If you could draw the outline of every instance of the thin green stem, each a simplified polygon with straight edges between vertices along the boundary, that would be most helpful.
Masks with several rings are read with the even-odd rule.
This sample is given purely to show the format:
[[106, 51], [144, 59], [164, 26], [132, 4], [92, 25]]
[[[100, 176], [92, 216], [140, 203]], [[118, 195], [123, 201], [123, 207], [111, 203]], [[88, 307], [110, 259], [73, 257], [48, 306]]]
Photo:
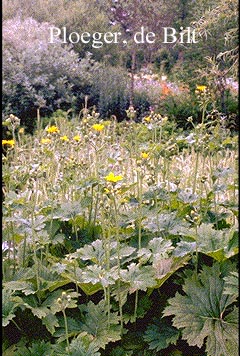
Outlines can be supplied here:
[[198, 228], [196, 224], [195, 228], [196, 234], [196, 260], [195, 271], [197, 275], [198, 272]]
[[142, 220], [142, 177], [141, 172], [138, 172], [138, 203], [139, 201], [138, 208], [138, 213], [139, 211], [138, 218], [138, 245], [139, 249], [141, 249], [142, 237], [142, 228], [141, 224]]
[[67, 319], [65, 311], [65, 309], [62, 309], [63, 314], [64, 318], [65, 331], [67, 346], [67, 351], [69, 355], [69, 348], [70, 346], [69, 341], [69, 337], [68, 326]]
[[199, 159], [199, 151], [197, 151], [196, 156], [195, 164], [194, 175], [193, 188], [193, 192], [194, 194], [196, 190], [197, 176], [198, 171]]
[[136, 323], [137, 318], [137, 314], [138, 300], [138, 290], [136, 290], [135, 299], [134, 315], [134, 319]]
[[120, 261], [121, 263], [120, 248], [120, 242], [119, 229], [118, 212], [116, 200], [114, 193], [113, 196], [114, 209], [115, 217], [116, 230], [117, 244], [117, 253], [118, 259], [117, 263], [118, 271], [118, 289], [117, 289], [119, 304], [120, 321], [121, 325], [121, 335], [123, 332], [123, 319], [122, 302], [120, 288], [121, 288], [120, 275], [120, 270], [121, 266]]

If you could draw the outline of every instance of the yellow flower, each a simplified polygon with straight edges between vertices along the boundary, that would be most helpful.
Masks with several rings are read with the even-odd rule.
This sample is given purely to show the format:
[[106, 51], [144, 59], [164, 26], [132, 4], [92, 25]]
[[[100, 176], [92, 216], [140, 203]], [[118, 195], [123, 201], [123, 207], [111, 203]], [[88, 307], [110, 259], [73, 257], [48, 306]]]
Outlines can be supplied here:
[[45, 130], [49, 133], [59, 133], [59, 129], [55, 126], [51, 126], [49, 127]]
[[77, 141], [78, 143], [81, 139], [82, 138], [78, 135], [75, 135], [73, 138], [73, 140]]
[[110, 182], [114, 182], [115, 183], [123, 179], [123, 175], [122, 177], [121, 175], [115, 176], [113, 172], [110, 172], [107, 176], [103, 177], [106, 178], [104, 179]]
[[12, 148], [15, 144], [15, 141], [13, 140], [2, 140], [2, 145], [10, 145]]
[[96, 131], [99, 132], [103, 130], [104, 129], [104, 125], [102, 124], [94, 124], [93, 126], [92, 124], [92, 128]]
[[205, 91], [207, 87], [203, 85], [197, 85], [197, 87], [196, 87], [198, 91], [202, 91], [201, 92]]
[[145, 117], [144, 116], [144, 121], [149, 122], [151, 121], [151, 117], [149, 116]]
[[19, 129], [18, 133], [20, 134], [24, 134], [24, 128], [23, 127]]
[[149, 154], [145, 152], [142, 152], [141, 154], [141, 158], [146, 159], [149, 157]]
[[48, 138], [44, 139], [46, 138], [42, 138], [41, 141], [42, 144], [47, 144], [51, 142], [52, 141]]
[[69, 141], [69, 138], [65, 135], [63, 136], [62, 136], [59, 138], [63, 141]]

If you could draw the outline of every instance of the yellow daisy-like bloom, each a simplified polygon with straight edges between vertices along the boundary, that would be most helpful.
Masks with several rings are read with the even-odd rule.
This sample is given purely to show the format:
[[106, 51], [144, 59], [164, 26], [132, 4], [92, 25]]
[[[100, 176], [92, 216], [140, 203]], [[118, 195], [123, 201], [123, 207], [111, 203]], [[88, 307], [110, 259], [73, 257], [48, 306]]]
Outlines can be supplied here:
[[198, 91], [201, 91], [202, 92], [206, 90], [207, 86], [203, 85], [197, 85], [197, 87], [196, 87]]
[[142, 160], [143, 159], [147, 159], [149, 156], [149, 154], [145, 152], [142, 152], [141, 155]]
[[15, 141], [13, 140], [2, 140], [2, 145], [8, 145], [12, 147], [15, 145]]
[[41, 141], [42, 144], [47, 144], [51, 142], [51, 139], [48, 138], [44, 139], [46, 138], [42, 138]]
[[151, 121], [151, 117], [149, 116], [145, 117], [144, 116], [144, 121], [149, 122]]
[[120, 175], [116, 176], [115, 176], [113, 172], [111, 172], [106, 176], [104, 177], [106, 181], [113, 182], [115, 183], [122, 180], [123, 178], [124, 177]]
[[92, 124], [92, 128], [96, 131], [99, 132], [103, 130], [104, 129], [104, 125], [102, 124], [94, 124], [93, 126]]
[[59, 133], [60, 132], [58, 128], [55, 126], [51, 126], [49, 127], [45, 130], [49, 133]]
[[69, 141], [69, 138], [65, 135], [63, 136], [62, 136], [59, 138], [63, 141]]
[[73, 140], [77, 141], [78, 143], [81, 139], [82, 138], [78, 135], [75, 135], [73, 138]]

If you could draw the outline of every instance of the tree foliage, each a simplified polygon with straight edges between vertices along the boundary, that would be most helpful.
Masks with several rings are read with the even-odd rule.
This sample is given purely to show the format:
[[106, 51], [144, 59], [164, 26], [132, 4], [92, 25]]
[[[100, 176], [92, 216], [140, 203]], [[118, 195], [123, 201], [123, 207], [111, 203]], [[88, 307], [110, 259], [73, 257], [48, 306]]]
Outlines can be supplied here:
[[34, 18], [29, 18], [22, 20], [18, 18], [8, 20], [4, 21], [3, 26], [3, 100], [4, 112], [6, 115], [13, 112], [18, 115], [24, 122], [28, 116], [36, 117], [36, 109], [39, 108], [47, 109], [47, 112], [52, 112], [58, 108], [62, 108], [66, 109], [75, 105], [77, 99], [84, 97], [91, 82], [91, 76], [94, 69], [94, 63], [89, 55], [82, 59], [79, 59], [77, 53], [73, 51], [70, 45], [63, 45], [59, 42], [53, 44], [49, 43], [49, 23], [39, 23]]

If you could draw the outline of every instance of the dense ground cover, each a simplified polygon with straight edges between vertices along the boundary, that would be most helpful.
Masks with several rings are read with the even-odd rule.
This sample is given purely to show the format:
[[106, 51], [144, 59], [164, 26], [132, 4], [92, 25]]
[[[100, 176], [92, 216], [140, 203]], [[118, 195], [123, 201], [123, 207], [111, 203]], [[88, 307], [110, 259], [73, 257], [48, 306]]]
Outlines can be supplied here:
[[40, 126], [33, 136], [25, 134], [16, 117], [10, 116], [8, 126], [12, 131], [12, 140], [2, 140], [3, 149], [3, 355], [30, 356], [43, 355], [126, 356], [181, 355], [236, 356], [238, 348], [238, 329], [237, 312], [238, 278], [237, 265], [238, 243], [237, 230], [238, 198], [237, 175], [237, 136], [226, 128], [224, 120], [218, 114], [206, 116], [204, 110], [201, 124], [192, 124], [192, 130], [183, 131], [167, 118], [153, 112], [139, 123], [129, 120], [118, 123], [114, 119], [102, 121], [95, 111], [85, 112], [83, 116], [67, 120], [65, 113], [59, 111], [45, 128]]

